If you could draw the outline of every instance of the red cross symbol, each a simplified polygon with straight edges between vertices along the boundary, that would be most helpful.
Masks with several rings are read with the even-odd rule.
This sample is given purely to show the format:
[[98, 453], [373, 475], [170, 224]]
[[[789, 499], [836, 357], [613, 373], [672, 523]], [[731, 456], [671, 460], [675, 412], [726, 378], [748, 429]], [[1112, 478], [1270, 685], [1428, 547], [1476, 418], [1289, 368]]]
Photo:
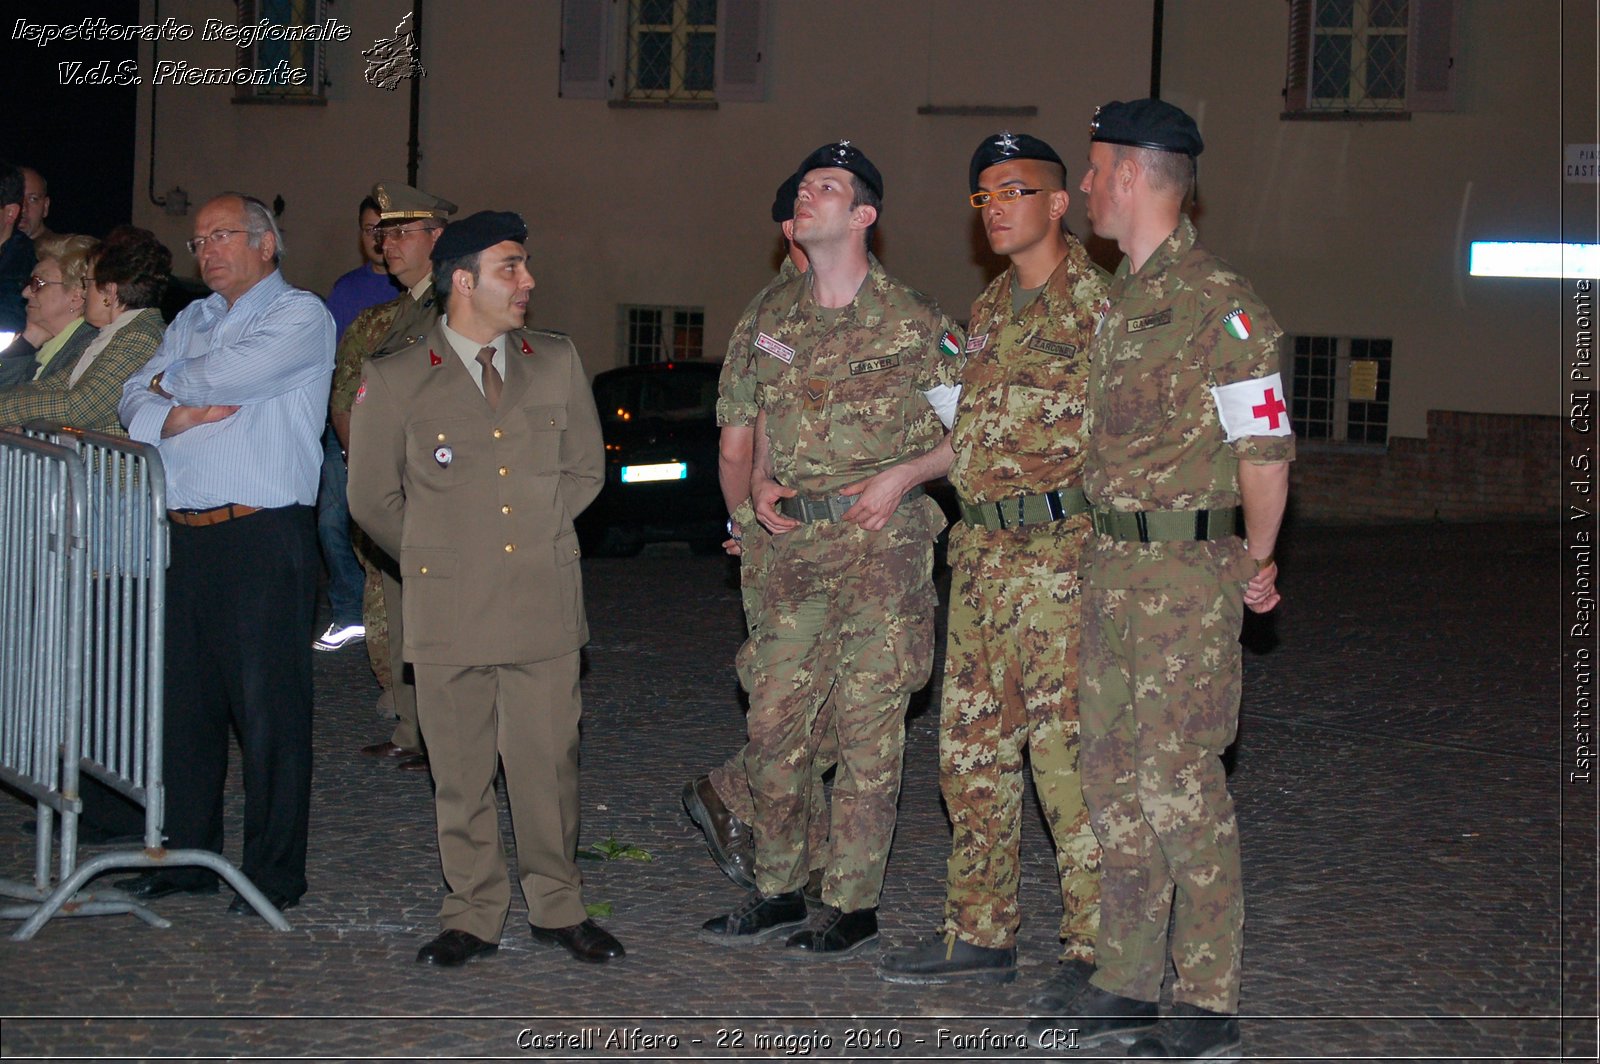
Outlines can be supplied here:
[[1265, 388], [1264, 397], [1265, 401], [1262, 405], [1251, 406], [1252, 416], [1266, 418], [1270, 429], [1279, 428], [1279, 415], [1286, 411], [1286, 405], [1282, 400], [1275, 397], [1273, 388]]

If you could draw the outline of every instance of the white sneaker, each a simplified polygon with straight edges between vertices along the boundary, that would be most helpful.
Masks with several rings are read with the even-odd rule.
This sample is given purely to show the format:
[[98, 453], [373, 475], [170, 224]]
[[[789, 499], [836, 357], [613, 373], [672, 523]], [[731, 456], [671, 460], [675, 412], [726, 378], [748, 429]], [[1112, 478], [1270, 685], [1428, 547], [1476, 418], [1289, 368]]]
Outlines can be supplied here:
[[327, 629], [313, 644], [313, 650], [328, 652], [336, 651], [350, 644], [364, 642], [366, 633], [363, 625], [355, 625], [343, 626], [333, 623]]

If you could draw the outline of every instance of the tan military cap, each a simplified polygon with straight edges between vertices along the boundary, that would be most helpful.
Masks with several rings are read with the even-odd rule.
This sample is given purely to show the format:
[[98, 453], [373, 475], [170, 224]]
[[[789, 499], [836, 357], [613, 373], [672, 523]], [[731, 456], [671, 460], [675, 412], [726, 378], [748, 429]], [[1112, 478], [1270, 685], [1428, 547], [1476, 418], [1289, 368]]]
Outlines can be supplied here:
[[381, 222], [436, 218], [442, 219], [456, 212], [458, 208], [456, 204], [398, 181], [384, 181], [374, 185], [371, 193], [379, 208]]

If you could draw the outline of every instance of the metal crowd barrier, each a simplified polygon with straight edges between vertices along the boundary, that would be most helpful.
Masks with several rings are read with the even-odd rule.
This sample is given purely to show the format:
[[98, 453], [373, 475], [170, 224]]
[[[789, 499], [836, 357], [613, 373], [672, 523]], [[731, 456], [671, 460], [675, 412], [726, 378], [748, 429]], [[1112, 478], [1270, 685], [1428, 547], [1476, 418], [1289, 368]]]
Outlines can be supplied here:
[[[54, 915], [132, 914], [157, 927], [170, 923], [116, 889], [81, 890], [89, 881], [113, 869], [203, 866], [219, 874], [277, 930], [290, 929], [284, 917], [233, 864], [212, 851], [163, 849], [162, 751], [165, 588], [168, 542], [164, 472], [157, 449], [127, 439], [62, 427], [35, 425], [24, 434], [0, 433], [0, 656], [0, 746], [1, 778], [34, 797], [38, 807], [38, 856], [32, 889], [0, 881], [0, 894], [31, 899], [32, 904], [0, 907], [0, 918], [25, 919], [13, 939], [28, 940]], [[144, 848], [103, 853], [78, 866], [79, 773], [88, 774], [145, 811]], [[12, 770], [7, 739], [13, 727], [32, 738], [38, 727], [22, 724], [42, 714], [51, 731], [53, 757], [36, 755]], [[33, 569], [63, 572], [64, 592], [48, 594], [10, 574]], [[49, 890], [49, 853], [53, 813], [62, 817], [59, 882]], [[15, 630], [38, 647], [10, 685], [11, 653], [25, 654]], [[44, 480], [28, 471], [43, 461], [66, 469]], [[61, 533], [31, 535], [56, 512]], [[61, 694], [44, 700], [22, 686], [25, 674], [32, 689]]]

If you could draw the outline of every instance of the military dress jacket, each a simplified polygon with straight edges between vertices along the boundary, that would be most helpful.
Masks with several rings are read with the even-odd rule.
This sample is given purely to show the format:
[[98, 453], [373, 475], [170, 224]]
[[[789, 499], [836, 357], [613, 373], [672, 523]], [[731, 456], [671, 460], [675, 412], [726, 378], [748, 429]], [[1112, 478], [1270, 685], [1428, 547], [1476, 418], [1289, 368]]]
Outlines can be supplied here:
[[[1279, 374], [1281, 330], [1246, 280], [1198, 243], [1193, 223], [1186, 216], [1136, 273], [1125, 258], [1113, 278], [1094, 342], [1090, 372], [1085, 489], [1093, 506], [1124, 511], [1223, 509], [1239, 506], [1238, 465], [1240, 460], [1268, 463], [1293, 460], [1295, 449], [1283, 396], [1265, 390], [1256, 432], [1229, 440], [1218, 413], [1214, 388], [1250, 381], [1272, 382]], [[1128, 587], [1191, 581], [1201, 571], [1246, 580], [1256, 572], [1237, 536], [1216, 541], [1120, 542], [1095, 535], [1085, 558], [1099, 586]]]
[[595, 499], [604, 481], [604, 449], [590, 386], [572, 342], [560, 334], [521, 329], [505, 334], [506, 367], [500, 408], [493, 410], [437, 324], [422, 343], [370, 361], [353, 407], [348, 497], [352, 516], [399, 563], [404, 585], [405, 659], [414, 663], [475, 666], [537, 662], [575, 651], [588, 640], [574, 518]]

